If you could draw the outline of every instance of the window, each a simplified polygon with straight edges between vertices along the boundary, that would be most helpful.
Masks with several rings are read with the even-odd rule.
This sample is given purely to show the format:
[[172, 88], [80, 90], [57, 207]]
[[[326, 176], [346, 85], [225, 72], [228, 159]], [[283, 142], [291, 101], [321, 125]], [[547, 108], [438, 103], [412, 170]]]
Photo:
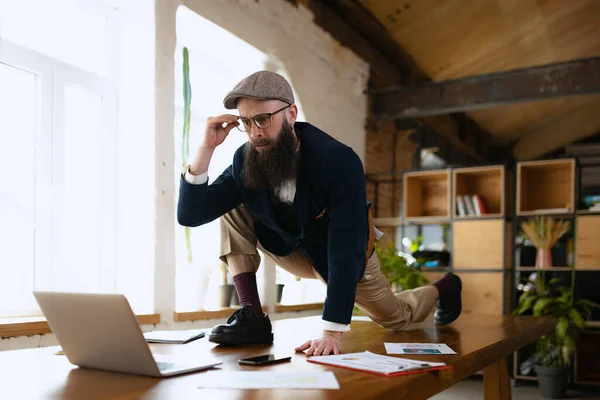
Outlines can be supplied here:
[[[187, 47], [189, 51], [190, 71], [190, 80], [192, 88], [190, 145], [188, 164], [192, 161], [196, 150], [203, 138], [205, 122], [207, 117], [227, 113], [236, 113], [236, 111], [223, 109], [222, 100], [226, 93], [245, 76], [268, 67], [285, 76], [285, 71], [275, 60], [224, 29], [185, 7], [180, 5], [177, 12], [177, 46], [175, 56], [175, 107], [176, 111], [175, 132], [175, 147], [178, 151], [175, 168], [176, 193], [178, 193], [179, 177], [183, 163], [181, 149], [181, 135], [183, 122], [182, 65], [182, 47]], [[177, 283], [177, 311], [204, 310], [220, 309], [220, 286], [225, 283], [232, 284], [231, 276], [220, 269], [219, 253], [220, 245], [220, 222], [216, 220], [205, 225], [191, 229], [192, 255], [192, 263], [187, 263], [187, 251], [184, 228], [176, 225]], [[235, 150], [247, 141], [246, 134], [234, 129], [225, 142], [217, 148], [209, 166], [209, 183], [218, 177], [231, 164]], [[260, 272], [257, 276], [260, 291], [265, 284], [263, 276]], [[231, 57], [223, 57], [223, 49], [230, 49]], [[299, 120], [305, 120], [299, 105]]]
[[77, 74], [75, 70], [55, 69], [53, 93], [53, 166], [54, 173], [52, 185], [56, 200], [53, 205], [52, 235], [53, 253], [52, 289], [64, 291], [115, 292], [115, 281], [116, 171], [116, 92], [110, 83], [81, 72]]
[[[226, 93], [243, 77], [253, 72], [264, 68], [265, 55], [236, 36], [185, 7], [180, 5], [177, 12], [177, 44], [175, 56], [175, 73], [176, 85], [175, 104], [176, 116], [174, 137], [176, 149], [181, 149], [181, 141], [183, 120], [182, 69], [182, 51], [184, 46], [189, 49], [190, 79], [192, 88], [190, 142], [188, 164], [192, 161], [196, 150], [203, 139], [205, 121], [210, 116], [233, 112], [223, 108], [222, 100]], [[187, 262], [187, 252], [184, 228], [176, 225], [177, 293], [177, 311], [204, 309], [209, 310], [220, 308], [219, 287], [222, 283], [232, 283], [229, 274], [222, 273], [219, 260], [220, 238], [219, 220], [191, 229], [192, 264]], [[211, 160], [208, 173], [210, 183], [231, 164], [235, 150], [247, 141], [246, 134], [234, 129], [224, 143], [217, 148]], [[178, 151], [175, 168], [176, 193], [178, 193], [179, 177], [183, 161], [181, 151]], [[223, 57], [223, 49], [231, 49], [232, 57]]]
[[[1, 255], [0, 272], [4, 278], [0, 280], [0, 316], [10, 312], [15, 301], [24, 308], [28, 302], [27, 296], [33, 288], [35, 268], [36, 217], [40, 218], [42, 213], [36, 211], [36, 166], [36, 158], [35, 145], [38, 128], [35, 117], [36, 105], [39, 99], [38, 92], [39, 79], [36, 74], [0, 62], [0, 107], [0, 181], [2, 185], [0, 189], [0, 231]], [[19, 166], [19, 174], [14, 174], [16, 166]], [[5, 112], [12, 109], [15, 112]]]
[[39, 315], [40, 311], [32, 295], [32, 290], [55, 290], [97, 292], [114, 292], [116, 288], [116, 244], [117, 108], [115, 83], [105, 76], [110, 61], [107, 55], [107, 15], [94, 9], [77, 8], [73, 2], [30, 2], [22, 1], [0, 8], [0, 118], [0, 238], [0, 275], [0, 317]]
[[73, 66], [103, 76], [108, 76], [111, 47], [110, 32], [107, 27], [109, 21], [108, 15], [114, 11], [100, 0], [55, 0], [51, 1], [43, 0], [28, 0], [12, 1], [0, 2], [0, 35], [4, 39], [66, 63]]

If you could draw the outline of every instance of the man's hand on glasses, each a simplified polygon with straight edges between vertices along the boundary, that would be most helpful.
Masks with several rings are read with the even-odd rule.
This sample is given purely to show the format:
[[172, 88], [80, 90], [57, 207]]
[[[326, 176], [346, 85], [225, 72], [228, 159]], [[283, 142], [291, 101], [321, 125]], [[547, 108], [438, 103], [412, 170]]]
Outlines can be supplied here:
[[207, 148], [213, 149], [223, 143], [231, 130], [239, 124], [237, 115], [227, 114], [207, 118], [206, 131], [203, 145]]

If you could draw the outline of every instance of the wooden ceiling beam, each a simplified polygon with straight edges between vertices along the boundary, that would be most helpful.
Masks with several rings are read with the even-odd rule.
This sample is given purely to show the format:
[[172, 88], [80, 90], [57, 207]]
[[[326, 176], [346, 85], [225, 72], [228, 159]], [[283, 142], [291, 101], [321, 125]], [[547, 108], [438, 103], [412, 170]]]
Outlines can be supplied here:
[[480, 75], [445, 81], [425, 83], [406, 87], [397, 86], [373, 91], [373, 106], [374, 118], [412, 118], [468, 111], [528, 101], [533, 101], [596, 93], [600, 93], [600, 57], [589, 58]]
[[310, 9], [314, 15], [314, 22], [329, 33], [335, 39], [343, 45], [349, 48], [370, 64], [370, 83], [373, 87], [377, 88], [400, 84], [404, 82], [404, 77], [406, 73], [406, 66], [400, 66], [384, 54], [378, 46], [373, 43], [373, 38], [364, 35], [362, 31], [356, 29], [351, 19], [344, 12], [340, 12], [338, 8], [332, 8], [338, 1], [306, 0], [302, 0], [302, 3]]
[[[370, 67], [370, 85], [374, 90], [398, 85], [411, 85], [416, 83], [429, 81], [430, 79], [392, 37], [387, 32], [384, 26], [359, 2], [355, 0], [286, 0], [296, 5], [302, 4], [313, 12], [315, 23], [331, 34], [333, 38], [369, 63]], [[461, 151], [478, 162], [486, 162], [486, 154], [459, 137], [460, 128], [456, 116], [446, 115], [432, 118], [422, 118], [418, 120], [418, 124], [427, 126], [437, 134], [447, 139]], [[490, 134], [482, 129], [471, 119], [464, 115], [459, 118], [466, 122], [470, 133], [478, 136], [483, 148], [487, 148], [490, 141]]]
[[[512, 148], [512, 152], [516, 160], [532, 160], [570, 144], [594, 135], [600, 131], [600, 120], [598, 117], [598, 109], [595, 107], [581, 107], [573, 110], [571, 114], [572, 119], [561, 118], [560, 115], [555, 118], [548, 119], [543, 125], [539, 126], [533, 131], [523, 135]], [[573, 120], [578, 121], [577, 125], [573, 125]]]
[[[401, 129], [411, 128], [419, 130], [421, 132], [431, 132], [436, 134], [440, 139], [441, 143], [448, 143], [456, 150], [477, 163], [484, 163], [489, 161], [489, 147], [484, 147], [478, 148], [472, 143], [477, 141], [476, 136], [478, 134], [469, 131], [467, 127], [460, 127], [461, 123], [461, 118], [454, 118], [447, 116], [434, 116], [424, 119], [397, 120], [397, 127]], [[465, 132], [460, 135], [456, 132]]]
[[[412, 58], [408, 56], [406, 52], [388, 33], [383, 24], [372, 15], [370, 11], [357, 0], [313, 0], [314, 7], [319, 7], [315, 22], [330, 31], [328, 23], [333, 18], [340, 19], [347, 25], [362, 36], [369, 46], [375, 49], [385, 58], [385, 62], [393, 67], [396, 71], [391, 75], [399, 75], [399, 83], [404, 84], [430, 80], [427, 74], [419, 68]], [[326, 20], [320, 20], [327, 14]]]

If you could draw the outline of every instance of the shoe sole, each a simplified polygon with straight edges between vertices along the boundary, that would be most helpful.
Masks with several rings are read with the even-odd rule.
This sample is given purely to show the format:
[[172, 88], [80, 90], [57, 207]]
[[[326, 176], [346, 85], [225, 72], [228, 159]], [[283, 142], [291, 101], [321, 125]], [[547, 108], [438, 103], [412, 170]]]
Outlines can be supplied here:
[[452, 315], [452, 317], [446, 322], [441, 322], [437, 320], [435, 320], [436, 325], [444, 326], [450, 324], [456, 320], [461, 314], [461, 313], [462, 310]]
[[272, 344], [274, 339], [272, 332], [268, 338], [262, 338], [244, 337], [240, 339], [239, 335], [220, 334], [210, 334], [208, 338], [209, 342], [225, 345], [236, 346], [252, 344]]

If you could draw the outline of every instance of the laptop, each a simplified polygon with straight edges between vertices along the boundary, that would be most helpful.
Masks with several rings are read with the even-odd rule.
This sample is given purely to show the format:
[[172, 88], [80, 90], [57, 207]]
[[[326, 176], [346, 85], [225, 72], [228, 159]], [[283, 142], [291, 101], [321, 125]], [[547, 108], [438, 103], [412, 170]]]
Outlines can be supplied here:
[[123, 294], [101, 294], [35, 291], [33, 293], [69, 362], [81, 367], [156, 377], [164, 377], [208, 369], [223, 362], [209, 357], [191, 361], [177, 361], [170, 357], [152, 353], [145, 339], [129, 303]]

